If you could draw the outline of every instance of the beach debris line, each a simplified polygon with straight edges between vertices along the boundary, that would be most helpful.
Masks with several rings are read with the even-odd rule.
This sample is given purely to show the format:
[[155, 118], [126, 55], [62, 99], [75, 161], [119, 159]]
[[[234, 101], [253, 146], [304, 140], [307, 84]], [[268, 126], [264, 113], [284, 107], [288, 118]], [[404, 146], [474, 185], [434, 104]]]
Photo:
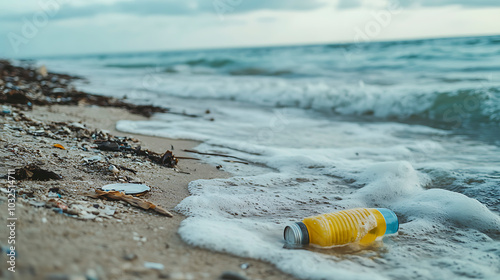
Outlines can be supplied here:
[[96, 198], [115, 200], [121, 200], [126, 202], [136, 207], [141, 208], [145, 210], [149, 210], [150, 209], [168, 217], [173, 217], [173, 214], [159, 206], [156, 205], [144, 199], [139, 198], [128, 195], [118, 191], [105, 191], [96, 189], [94, 194], [89, 195], [89, 197]]
[[[24, 200], [29, 204], [35, 207], [44, 207], [50, 209], [56, 213], [63, 214], [70, 217], [82, 220], [94, 220], [99, 221], [100, 218], [111, 218], [115, 215], [117, 208], [113, 206], [105, 205], [93, 204], [86, 201], [78, 200], [73, 199], [75, 198], [63, 198], [59, 195], [54, 198], [51, 198], [46, 201], [28, 200]], [[51, 197], [50, 195], [47, 197]]]
[[[16, 124], [16, 126], [8, 124], [4, 125], [7, 131], [21, 135], [28, 134], [38, 137], [47, 137], [59, 141], [76, 141], [75, 147], [86, 152], [91, 151], [98, 151], [120, 153], [124, 157], [129, 157], [133, 156], [144, 157], [156, 164], [170, 168], [176, 168], [180, 158], [175, 156], [171, 150], [167, 150], [163, 155], [146, 149], [142, 149], [140, 145], [136, 144], [139, 140], [129, 137], [123, 137], [111, 135], [108, 131], [102, 130], [93, 130], [86, 128], [83, 124], [75, 122], [45, 122], [28, 117], [16, 107], [13, 112], [13, 120]], [[98, 155], [86, 158], [85, 163], [90, 164], [100, 161], [102, 156]], [[123, 166], [116, 165], [117, 170], [124, 170], [136, 174], [136, 170]], [[61, 149], [66, 149], [63, 145], [57, 143], [51, 146]], [[196, 158], [180, 157], [183, 159], [194, 159]], [[48, 141], [42, 139], [44, 143]]]
[[125, 183], [117, 183], [113, 184], [110, 184], [106, 185], [101, 188], [103, 191], [115, 191], [124, 192], [125, 194], [138, 196], [139, 195], [143, 195], [151, 190], [152, 189], [148, 186], [143, 184]]
[[[0, 60], [0, 80], [7, 82], [0, 86], [0, 103], [17, 105], [30, 108], [34, 105], [38, 105], [42, 106], [58, 104], [63, 105], [97, 105], [103, 107], [113, 107], [125, 109], [132, 113], [150, 117], [155, 113], [168, 113], [169, 109], [167, 108], [149, 105], [137, 105], [123, 101], [124, 100], [111, 97], [94, 95], [76, 90], [71, 84], [72, 80], [81, 79], [80, 77], [51, 73], [43, 66], [37, 69], [33, 65], [15, 66], [6, 60]], [[45, 69], [41, 71], [38, 69]]]
[[54, 172], [40, 168], [38, 165], [34, 164], [30, 164], [21, 168], [15, 169], [15, 176], [16, 180], [34, 180], [38, 181], [59, 180], [63, 177]]
[[[148, 150], [144, 150], [139, 146], [133, 148], [129, 143], [125, 141], [126, 139], [116, 137], [112, 140], [108, 138], [107, 140], [101, 139], [97, 139], [93, 142], [97, 144], [97, 149], [104, 151], [119, 152], [126, 154], [130, 154], [138, 156], [146, 157], [154, 163], [170, 168], [176, 168], [179, 161], [172, 151], [168, 150], [165, 153], [161, 154]], [[137, 171], [124, 167], [121, 168], [124, 170], [129, 171], [135, 174]]]

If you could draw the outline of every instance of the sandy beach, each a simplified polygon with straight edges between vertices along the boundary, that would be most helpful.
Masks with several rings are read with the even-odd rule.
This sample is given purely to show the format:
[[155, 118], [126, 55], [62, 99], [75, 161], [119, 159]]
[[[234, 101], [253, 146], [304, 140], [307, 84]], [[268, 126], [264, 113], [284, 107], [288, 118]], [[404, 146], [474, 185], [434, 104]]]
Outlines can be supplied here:
[[[184, 243], [177, 234], [177, 230], [184, 217], [172, 210], [180, 201], [189, 195], [186, 185], [193, 180], [226, 177], [230, 174], [194, 159], [183, 159], [196, 156], [182, 150], [195, 148], [198, 142], [120, 133], [114, 129], [118, 120], [146, 120], [145, 116], [130, 113], [126, 109], [85, 104], [75, 105], [33, 105], [29, 110], [15, 104], [4, 103], [4, 111], [0, 119], [2, 126], [0, 153], [2, 160], [2, 177], [11, 169], [19, 169], [31, 164], [61, 176], [60, 180], [39, 181], [32, 178], [23, 180], [16, 178], [10, 190], [7, 180], [3, 178], [0, 200], [0, 217], [4, 222], [9, 218], [8, 201], [10, 192], [14, 188], [16, 193], [15, 214], [15, 274], [2, 271], [4, 279], [246, 279], [294, 279], [266, 263], [192, 247]], [[114, 201], [88, 197], [104, 185], [118, 182], [139, 182], [151, 187], [151, 191], [140, 197], [171, 212], [174, 217], [167, 217], [154, 211], [141, 209], [123, 201]], [[108, 136], [125, 136], [125, 141], [133, 147], [162, 154], [169, 149], [178, 158], [178, 164], [172, 168], [155, 163], [146, 157], [131, 153], [101, 150], [92, 139], [87, 139], [81, 135], [92, 132]], [[8, 261], [9, 244], [6, 237], [13, 233], [5, 226], [1, 226], [0, 231], [2, 250], [2, 264]], [[53, 133], [47, 128], [57, 126], [59, 130]], [[5, 88], [7, 81], [3, 79], [1, 87]]]

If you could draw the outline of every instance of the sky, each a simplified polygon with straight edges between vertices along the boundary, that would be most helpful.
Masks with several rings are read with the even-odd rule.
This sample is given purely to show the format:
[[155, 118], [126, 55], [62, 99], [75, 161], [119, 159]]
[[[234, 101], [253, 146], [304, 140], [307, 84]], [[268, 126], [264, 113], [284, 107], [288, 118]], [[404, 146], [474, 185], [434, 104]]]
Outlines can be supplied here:
[[482, 35], [500, 35], [500, 1], [495, 0], [297, 0], [24, 0], [20, 1], [1, 1], [0, 8], [0, 57], [17, 58], [53, 55], [87, 54], [234, 47], [354, 42]]

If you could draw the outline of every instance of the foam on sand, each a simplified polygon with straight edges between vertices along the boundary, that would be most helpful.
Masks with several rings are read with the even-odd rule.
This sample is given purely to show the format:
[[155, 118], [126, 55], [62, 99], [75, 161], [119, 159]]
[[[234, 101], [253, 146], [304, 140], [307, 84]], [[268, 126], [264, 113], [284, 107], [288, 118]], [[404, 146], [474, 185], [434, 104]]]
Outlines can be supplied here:
[[[389, 162], [370, 165], [358, 177], [359, 183], [365, 185], [350, 195], [342, 194], [343, 200], [321, 199], [322, 195], [331, 196], [344, 186], [333, 185], [311, 178], [311, 183], [297, 187], [292, 174], [270, 174], [248, 177], [236, 177], [228, 179], [200, 180], [191, 183], [189, 189], [192, 195], [178, 205], [177, 210], [189, 217], [182, 223], [179, 233], [185, 241], [191, 244], [219, 251], [228, 252], [241, 256], [260, 259], [271, 262], [284, 271], [302, 278], [319, 279], [346, 279], [362, 279], [367, 277], [371, 279], [406, 278], [410, 279], [463, 278], [471, 277], [488, 278], [498, 274], [500, 244], [487, 235], [500, 233], [500, 217], [476, 200], [457, 193], [440, 189], [423, 189], [429, 182], [429, 178], [415, 170], [409, 162]], [[370, 207], [386, 207], [394, 210], [401, 218], [400, 235], [385, 238], [384, 250], [377, 252], [375, 258], [371, 258], [372, 250], [360, 251], [353, 255], [333, 255], [328, 251], [287, 250], [283, 248], [282, 231], [286, 222], [299, 220], [306, 214], [324, 213], [332, 210], [359, 206]], [[441, 269], [446, 264], [452, 269]]]

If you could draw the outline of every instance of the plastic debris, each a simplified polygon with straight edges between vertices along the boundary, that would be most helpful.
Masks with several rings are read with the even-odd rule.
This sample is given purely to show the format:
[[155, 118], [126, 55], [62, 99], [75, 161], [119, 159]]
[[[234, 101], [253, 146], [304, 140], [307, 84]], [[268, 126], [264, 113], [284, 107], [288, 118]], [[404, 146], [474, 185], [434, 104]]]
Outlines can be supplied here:
[[45, 206], [51, 208], [49, 207], [61, 209], [62, 211], [66, 211], [68, 210], [68, 206], [62, 202], [55, 199], [52, 199], [48, 200]]
[[143, 194], [150, 191], [150, 187], [146, 185], [142, 184], [124, 183], [117, 183], [115, 184], [110, 184], [106, 185], [101, 188], [104, 191], [115, 191], [124, 192], [125, 194], [136, 195]]
[[90, 197], [97, 198], [105, 198], [115, 200], [121, 200], [126, 202], [134, 206], [141, 208], [145, 210], [151, 209], [159, 213], [168, 217], [173, 217], [173, 214], [166, 210], [146, 200], [131, 196], [118, 191], [109, 191], [95, 190], [96, 194], [94, 195], [90, 195]]
[[12, 112], [10, 108], [4, 105], [3, 107], [2, 105], [2, 114], [5, 115], [10, 115]]
[[54, 144], [53, 147], [61, 149], [66, 150], [66, 148], [60, 144]]
[[398, 233], [399, 223], [398, 218], [394, 212], [388, 209], [382, 208], [354, 208], [316, 216], [308, 217], [299, 222], [293, 223], [287, 226], [284, 231], [284, 238], [288, 248], [298, 247], [310, 244], [327, 248], [356, 242], [357, 244], [366, 245], [372, 243], [378, 238], [385, 235]]
[[53, 192], [49, 192], [47, 196], [51, 198], [61, 198], [61, 195], [59, 193]]

